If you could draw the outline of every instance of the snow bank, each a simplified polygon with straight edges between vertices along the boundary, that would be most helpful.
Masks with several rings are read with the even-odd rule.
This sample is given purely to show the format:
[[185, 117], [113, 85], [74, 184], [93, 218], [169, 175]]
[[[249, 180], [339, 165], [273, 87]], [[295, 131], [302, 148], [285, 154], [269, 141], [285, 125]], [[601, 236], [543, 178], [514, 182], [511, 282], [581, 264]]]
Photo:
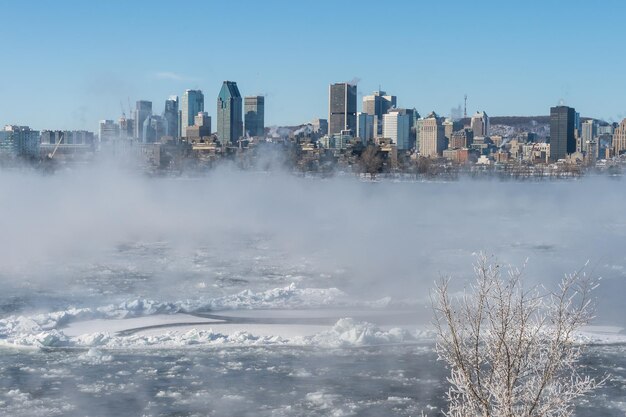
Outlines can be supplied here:
[[397, 328], [384, 330], [370, 323], [358, 321], [348, 318], [344, 318], [339, 320], [328, 330], [305, 336], [285, 337], [279, 334], [269, 335], [258, 335], [251, 331], [234, 331], [230, 333], [223, 333], [212, 328], [204, 329], [193, 328], [182, 332], [172, 330], [157, 334], [134, 334], [126, 336], [114, 335], [106, 333], [96, 333], [70, 337], [59, 330], [44, 331], [34, 334], [22, 334], [0, 341], [1, 344], [19, 347], [61, 347], [90, 348], [89, 352], [81, 358], [87, 361], [102, 360], [101, 349], [174, 348], [195, 347], [215, 347], [268, 346], [317, 346], [330, 348], [353, 347], [414, 342], [420, 338], [420, 334]]
[[403, 343], [417, 340], [415, 336], [410, 334], [407, 330], [396, 328], [386, 331], [370, 323], [364, 322], [360, 322], [350, 318], [345, 318], [339, 320], [330, 330], [317, 334], [313, 336], [304, 338], [303, 344], [310, 345], [310, 344], [331, 347], [369, 346], [374, 345]]
[[[273, 336], [258, 337], [246, 332], [223, 334], [211, 330], [191, 331], [182, 335], [175, 333], [167, 333], [155, 336], [140, 336], [117, 337], [105, 332], [96, 332], [70, 337], [63, 333], [63, 328], [71, 323], [92, 320], [113, 320], [189, 312], [243, 309], [275, 309], [335, 307], [362, 306], [379, 308], [387, 304], [390, 300], [384, 299], [369, 303], [352, 301], [344, 292], [336, 288], [299, 288], [293, 283], [287, 287], [258, 292], [246, 290], [236, 294], [215, 298], [204, 298], [173, 302], [162, 302], [146, 299], [134, 299], [115, 305], [109, 305], [97, 308], [70, 308], [66, 310], [30, 316], [11, 316], [0, 320], [0, 344], [18, 346], [47, 347], [86, 346], [153, 346], [161, 344], [165, 346], [180, 346], [200, 344], [225, 344], [230, 345], [277, 344], [288, 343], [285, 339]], [[329, 345], [341, 345], [353, 341], [358, 344], [380, 341], [384, 338], [371, 329], [354, 328], [351, 333], [347, 328], [334, 326], [331, 334], [319, 335], [319, 339], [315, 341], [300, 340], [301, 343], [317, 342]], [[388, 335], [390, 341], [399, 335]], [[333, 340], [338, 337], [342, 340]]]
[[[389, 303], [387, 299], [368, 303], [351, 301], [346, 294], [335, 288], [324, 289], [298, 288], [293, 283], [287, 287], [258, 292], [248, 290], [228, 296], [211, 299], [190, 300], [175, 302], [159, 302], [143, 298], [97, 308], [68, 308], [67, 310], [30, 316], [13, 316], [0, 320], [0, 345], [19, 347], [48, 348], [72, 347], [104, 349], [147, 348], [174, 348], [200, 346], [252, 346], [297, 345], [336, 348], [408, 343], [435, 339], [432, 331], [382, 327], [370, 323], [349, 318], [342, 318], [332, 325], [282, 325], [225, 323], [205, 318], [175, 313], [218, 310], [233, 310], [233, 317], [238, 316], [234, 310], [238, 309], [240, 316], [252, 315], [257, 316], [253, 309], [265, 310], [272, 309], [272, 315], [297, 318], [306, 308], [313, 309], [325, 307], [324, 311], [341, 312], [344, 307], [359, 308], [371, 312]], [[626, 336], [621, 328], [595, 327], [591, 326], [580, 332], [577, 340], [581, 343], [626, 343]], [[139, 331], [133, 334], [122, 336], [116, 331], [152, 327], [154, 331]], [[96, 350], [84, 360], [97, 360]]]

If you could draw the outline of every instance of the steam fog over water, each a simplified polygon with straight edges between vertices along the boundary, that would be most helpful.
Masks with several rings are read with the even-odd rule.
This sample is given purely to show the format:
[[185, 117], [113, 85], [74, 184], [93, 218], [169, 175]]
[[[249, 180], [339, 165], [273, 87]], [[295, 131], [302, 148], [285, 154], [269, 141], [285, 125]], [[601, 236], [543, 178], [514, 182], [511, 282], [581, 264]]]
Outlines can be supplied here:
[[[99, 416], [172, 415], [264, 415], [271, 416], [337, 415], [408, 416], [442, 407], [446, 372], [433, 353], [427, 325], [430, 320], [429, 290], [440, 275], [452, 275], [455, 288], [460, 290], [472, 274], [473, 253], [482, 251], [495, 256], [500, 264], [521, 266], [527, 258], [526, 283], [553, 287], [565, 273], [581, 269], [601, 279], [596, 325], [613, 326], [620, 342], [626, 322], [625, 292], [626, 188], [622, 181], [591, 177], [575, 181], [512, 182], [463, 180], [456, 182], [361, 182], [354, 178], [308, 179], [285, 173], [253, 173], [223, 168], [199, 178], [149, 178], [111, 170], [84, 168], [43, 176], [30, 172], [1, 172], [0, 182], [0, 415], [95, 415]], [[624, 348], [621, 343], [594, 345], [584, 360], [595, 375], [609, 369], [615, 378], [590, 401], [581, 404], [577, 415], [623, 415], [626, 411]], [[177, 334], [172, 329], [135, 331], [134, 327], [148, 326], [184, 312], [184, 320], [217, 320], [211, 327], [182, 326]], [[284, 327], [265, 328], [249, 321], [265, 314]], [[124, 334], [110, 329], [124, 318], [138, 321]], [[214, 313], [237, 318], [227, 324], [211, 317]]]

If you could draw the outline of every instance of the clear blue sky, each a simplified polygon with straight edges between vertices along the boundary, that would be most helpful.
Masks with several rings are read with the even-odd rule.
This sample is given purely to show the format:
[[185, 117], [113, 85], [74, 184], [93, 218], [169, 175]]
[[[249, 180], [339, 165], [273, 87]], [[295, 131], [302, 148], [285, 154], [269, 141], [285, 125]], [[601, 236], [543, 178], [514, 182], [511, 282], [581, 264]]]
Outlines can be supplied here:
[[357, 80], [359, 95], [371, 93], [379, 87], [398, 96], [398, 106], [415, 107], [423, 114], [433, 110], [446, 115], [468, 95], [468, 112], [484, 110], [491, 115], [545, 115], [561, 98], [584, 115], [617, 121], [626, 116], [626, 24], [626, 4], [623, 0], [591, 1], [393, 1], [219, 1], [45, 1], [1, 0], [0, 49], [3, 55], [0, 70], [0, 123], [28, 124], [37, 129], [81, 128], [95, 130], [99, 119], [120, 117], [122, 103], [125, 110], [138, 99], [152, 100], [154, 111], [161, 113], [167, 95], [181, 95], [185, 88], [203, 89], [206, 109], [214, 118], [216, 98], [223, 80], [236, 80], [243, 95], [266, 94], [266, 125], [296, 124], [327, 115], [328, 83]]

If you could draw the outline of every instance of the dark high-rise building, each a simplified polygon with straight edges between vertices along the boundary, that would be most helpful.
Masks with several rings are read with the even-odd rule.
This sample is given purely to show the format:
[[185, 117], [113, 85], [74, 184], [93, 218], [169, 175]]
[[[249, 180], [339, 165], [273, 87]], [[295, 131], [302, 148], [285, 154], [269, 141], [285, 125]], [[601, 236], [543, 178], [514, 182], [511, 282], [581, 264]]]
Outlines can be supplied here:
[[136, 102], [135, 117], [135, 129], [134, 131], [136, 139], [143, 141], [144, 135], [144, 123], [147, 118], [152, 115], [152, 102], [143, 100], [141, 100]]
[[575, 109], [567, 106], [559, 106], [550, 108], [550, 159], [554, 161], [564, 158], [568, 155], [576, 151], [575, 122], [576, 114]]
[[218, 137], [222, 144], [234, 143], [243, 136], [242, 105], [242, 99], [236, 83], [231, 81], [224, 81], [220, 92], [217, 99], [217, 131]]
[[356, 114], [357, 106], [356, 102], [357, 92], [357, 86], [346, 83], [336, 83], [329, 86], [329, 135], [338, 134], [346, 130], [351, 130], [353, 135], [356, 134]]
[[165, 103], [165, 108], [163, 116], [165, 125], [166, 136], [171, 136], [175, 138], [179, 136], [179, 103], [178, 96], [171, 96]]
[[244, 102], [245, 133], [250, 136], [255, 137], [260, 137], [264, 136], [264, 96], [251, 96], [249, 97], [245, 97]]

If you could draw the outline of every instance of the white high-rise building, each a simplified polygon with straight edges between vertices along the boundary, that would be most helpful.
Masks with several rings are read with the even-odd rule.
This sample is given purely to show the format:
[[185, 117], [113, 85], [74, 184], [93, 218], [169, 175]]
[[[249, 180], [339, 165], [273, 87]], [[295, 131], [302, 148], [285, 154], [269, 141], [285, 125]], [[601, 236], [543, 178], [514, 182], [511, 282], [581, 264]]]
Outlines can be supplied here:
[[397, 145], [397, 150], [408, 150], [410, 146], [409, 142], [410, 126], [410, 116], [405, 114], [401, 114], [398, 112], [391, 111], [388, 113], [383, 115], [383, 137], [391, 139], [393, 143]]
[[194, 119], [197, 114], [204, 111], [204, 97], [201, 90], [190, 90], [186, 90], [181, 99], [180, 109], [181, 113], [180, 128], [180, 137], [186, 137], [186, 129], [190, 126], [194, 126]]

